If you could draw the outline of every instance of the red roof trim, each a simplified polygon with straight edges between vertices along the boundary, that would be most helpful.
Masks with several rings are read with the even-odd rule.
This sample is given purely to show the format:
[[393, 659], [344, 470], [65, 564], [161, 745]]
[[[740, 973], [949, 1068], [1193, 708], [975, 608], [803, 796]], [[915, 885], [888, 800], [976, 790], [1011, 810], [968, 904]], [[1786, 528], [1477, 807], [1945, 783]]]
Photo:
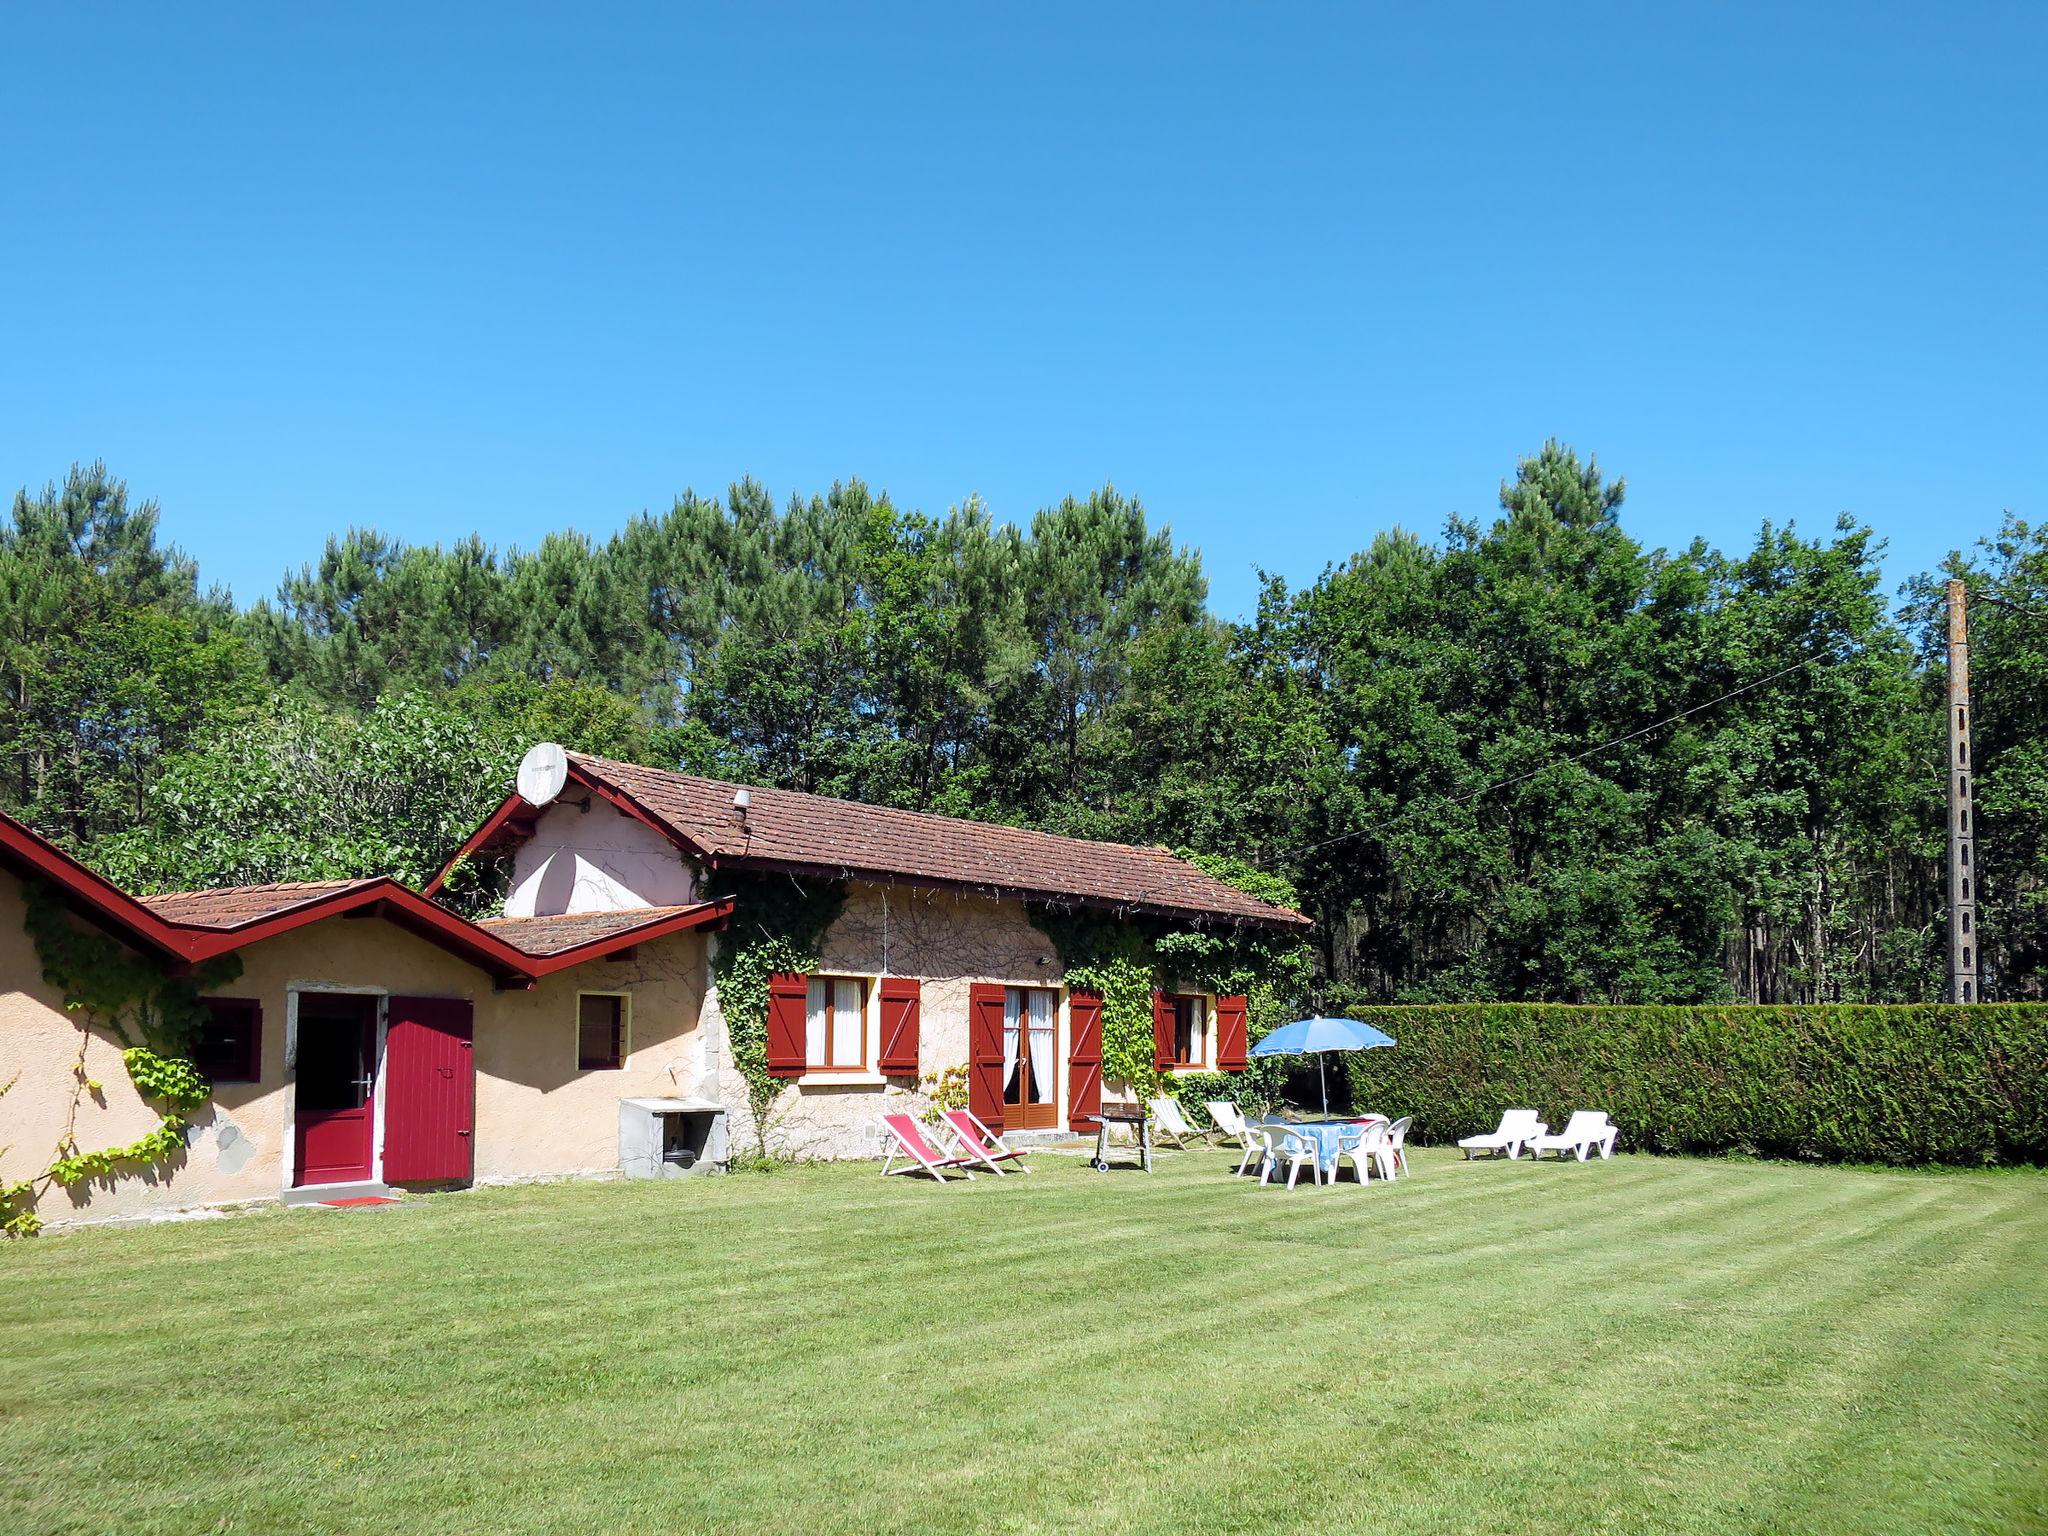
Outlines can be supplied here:
[[191, 962], [200, 937], [163, 919], [19, 821], [0, 812], [0, 861], [29, 877], [50, 881], [93, 921], [117, 937], [177, 962]]
[[380, 916], [479, 967], [501, 984], [529, 986], [539, 977], [672, 933], [723, 920], [733, 911], [731, 899], [707, 902], [551, 955], [531, 955], [387, 876], [362, 880], [235, 925], [211, 926], [171, 922], [96, 874], [20, 822], [0, 812], [0, 863], [30, 877], [49, 880], [94, 922], [121, 938], [182, 967], [333, 917], [353, 912]]
[[[490, 843], [501, 830], [518, 819], [522, 808], [533, 815], [538, 815], [539, 808], [532, 806], [516, 793], [509, 796], [465, 842], [424, 887], [423, 894], [430, 897], [435, 895], [458, 864]], [[524, 834], [530, 837], [532, 829], [528, 826]]]
[[[635, 800], [629, 793], [586, 772], [572, 760], [569, 765], [567, 782], [577, 784], [614, 807], [621, 814], [646, 825], [688, 855], [715, 868], [716, 857]], [[548, 806], [532, 806], [515, 792], [470, 836], [424, 888], [425, 895], [433, 896], [451, 875], [456, 865], [493, 841], [497, 833], [519, 819], [517, 813], [522, 806], [536, 819]], [[532, 825], [511, 828], [522, 842], [533, 834]], [[558, 798], [549, 805], [563, 803]]]

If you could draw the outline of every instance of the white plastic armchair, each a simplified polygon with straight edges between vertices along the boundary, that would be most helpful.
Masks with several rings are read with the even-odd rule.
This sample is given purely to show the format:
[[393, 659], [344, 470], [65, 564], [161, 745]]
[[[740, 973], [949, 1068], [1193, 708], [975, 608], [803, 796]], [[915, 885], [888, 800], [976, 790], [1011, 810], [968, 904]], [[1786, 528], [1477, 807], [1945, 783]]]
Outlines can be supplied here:
[[1376, 1168], [1383, 1180], [1392, 1180], [1395, 1175], [1395, 1153], [1390, 1140], [1390, 1125], [1383, 1120], [1338, 1131], [1335, 1155], [1332, 1160], [1332, 1176], [1334, 1181], [1337, 1164], [1347, 1157], [1351, 1159], [1360, 1184], [1369, 1183]]
[[1405, 1139], [1412, 1122], [1412, 1116], [1403, 1116], [1386, 1127], [1386, 1139], [1392, 1162], [1400, 1175], [1405, 1176], [1410, 1172], [1405, 1154]]
[[1458, 1144], [1469, 1161], [1475, 1151], [1504, 1151], [1510, 1159], [1517, 1159], [1523, 1146], [1547, 1132], [1548, 1128], [1533, 1109], [1511, 1108], [1503, 1111], [1499, 1126], [1493, 1132], [1460, 1139]]
[[1611, 1158], [1618, 1131], [1602, 1111], [1574, 1111], [1564, 1129], [1557, 1134], [1541, 1133], [1530, 1140], [1533, 1157], [1539, 1160], [1546, 1151], [1555, 1151], [1561, 1158], [1566, 1151], [1573, 1152], [1579, 1161], [1585, 1162], [1592, 1151], [1599, 1151], [1603, 1158]]
[[1321, 1144], [1316, 1138], [1282, 1123], [1269, 1122], [1258, 1128], [1266, 1143], [1266, 1155], [1261, 1176], [1261, 1184], [1269, 1182], [1276, 1169], [1284, 1162], [1288, 1167], [1287, 1187], [1293, 1188], [1303, 1167], [1310, 1169], [1313, 1182], [1320, 1184], [1324, 1181], [1321, 1160]]

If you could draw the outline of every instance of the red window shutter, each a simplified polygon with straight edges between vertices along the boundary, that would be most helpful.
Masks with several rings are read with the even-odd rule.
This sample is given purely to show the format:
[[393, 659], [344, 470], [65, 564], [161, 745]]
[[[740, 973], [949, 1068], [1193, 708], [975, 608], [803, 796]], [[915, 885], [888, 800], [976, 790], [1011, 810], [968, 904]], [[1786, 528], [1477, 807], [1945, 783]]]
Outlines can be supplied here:
[[993, 1129], [999, 1130], [1003, 1127], [1005, 1098], [1003, 1042], [1005, 987], [996, 984], [974, 983], [969, 988], [969, 1080], [971, 1112]]
[[385, 1048], [385, 1131], [382, 1177], [393, 1182], [469, 1181], [473, 1173], [474, 1089], [473, 1017], [470, 1003], [462, 999], [391, 997], [388, 1004], [388, 1027]]
[[1096, 1116], [1101, 1106], [1101, 1035], [1102, 997], [1094, 992], [1074, 991], [1069, 998], [1070, 1044], [1068, 1099], [1070, 1128], [1079, 1131], [1093, 1131], [1098, 1128]]
[[1217, 1053], [1216, 1064], [1219, 1070], [1234, 1072], [1245, 1070], [1248, 1064], [1247, 1045], [1248, 998], [1242, 995], [1219, 997], [1216, 1004], [1217, 1036]]
[[1163, 1072], [1175, 1066], [1175, 1033], [1176, 1015], [1172, 999], [1163, 993], [1155, 990], [1153, 998], [1155, 1048], [1155, 1067]]
[[881, 1047], [878, 1070], [888, 1075], [917, 1075], [920, 1065], [921, 983], [917, 978], [885, 977], [880, 982]]
[[770, 977], [767, 1023], [767, 1071], [775, 1077], [796, 1077], [803, 1074], [806, 1064], [807, 1025], [809, 1006], [809, 976], [804, 974], [776, 973]]

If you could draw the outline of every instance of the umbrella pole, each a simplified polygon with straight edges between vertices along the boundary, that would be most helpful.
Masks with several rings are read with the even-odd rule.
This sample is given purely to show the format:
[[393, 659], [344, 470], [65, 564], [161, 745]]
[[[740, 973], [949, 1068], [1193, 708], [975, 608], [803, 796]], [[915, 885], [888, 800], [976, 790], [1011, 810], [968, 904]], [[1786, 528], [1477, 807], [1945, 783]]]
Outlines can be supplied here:
[[1327, 1118], [1328, 1111], [1327, 1096], [1327, 1085], [1324, 1067], [1324, 1054], [1318, 1053], [1319, 1087], [1321, 1091], [1323, 1115]]

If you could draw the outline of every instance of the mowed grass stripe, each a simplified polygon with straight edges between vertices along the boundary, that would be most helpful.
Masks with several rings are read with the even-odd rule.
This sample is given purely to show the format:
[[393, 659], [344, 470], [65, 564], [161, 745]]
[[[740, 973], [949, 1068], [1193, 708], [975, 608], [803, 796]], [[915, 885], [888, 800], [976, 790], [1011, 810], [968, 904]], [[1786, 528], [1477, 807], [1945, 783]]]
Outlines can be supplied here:
[[[380, 1211], [286, 1215], [168, 1229], [83, 1234], [0, 1254], [14, 1307], [0, 1309], [0, 1419], [27, 1470], [0, 1505], [21, 1530], [103, 1530], [110, 1495], [135, 1529], [502, 1530], [1256, 1530], [1279, 1524], [1352, 1530], [1847, 1530], [1901, 1506], [1952, 1529], [2019, 1529], [2042, 1508], [2038, 1421], [2045, 1293], [2027, 1250], [2045, 1236], [2039, 1176], [1926, 1176], [1641, 1158], [1539, 1169], [1418, 1154], [1416, 1178], [1389, 1187], [1277, 1190], [1231, 1180], [1221, 1151], [1165, 1156], [1151, 1178], [1041, 1157], [1041, 1174], [939, 1191], [843, 1167], [709, 1183], [490, 1190]], [[1993, 1318], [2012, 1340], [2001, 1355], [1982, 1343]]]

